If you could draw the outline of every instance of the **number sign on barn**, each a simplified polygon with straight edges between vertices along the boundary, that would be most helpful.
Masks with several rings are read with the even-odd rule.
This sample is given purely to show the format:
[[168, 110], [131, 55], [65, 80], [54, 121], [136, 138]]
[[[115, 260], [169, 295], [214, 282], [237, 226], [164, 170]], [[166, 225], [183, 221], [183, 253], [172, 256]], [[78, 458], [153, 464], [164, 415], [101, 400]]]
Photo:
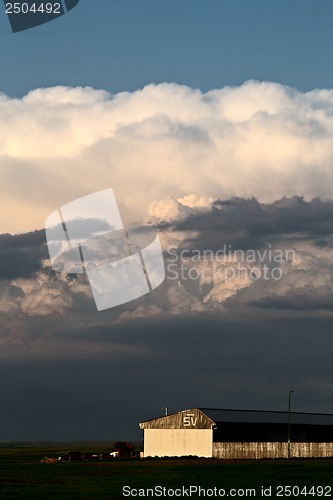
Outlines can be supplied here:
[[187, 413], [183, 418], [183, 423], [184, 427], [196, 427], [197, 422], [197, 418], [194, 413]]

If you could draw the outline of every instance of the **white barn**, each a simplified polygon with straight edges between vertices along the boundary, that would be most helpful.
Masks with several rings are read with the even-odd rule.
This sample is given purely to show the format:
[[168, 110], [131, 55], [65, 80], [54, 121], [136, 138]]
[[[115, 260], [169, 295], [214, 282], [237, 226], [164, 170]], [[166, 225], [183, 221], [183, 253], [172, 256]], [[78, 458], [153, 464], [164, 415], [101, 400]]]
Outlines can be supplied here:
[[215, 422], [197, 408], [188, 410], [184, 410], [177, 413], [157, 418], [140, 423], [139, 427], [144, 430], [144, 457], [165, 456], [188, 456], [193, 455], [207, 458], [212, 457], [213, 429]]

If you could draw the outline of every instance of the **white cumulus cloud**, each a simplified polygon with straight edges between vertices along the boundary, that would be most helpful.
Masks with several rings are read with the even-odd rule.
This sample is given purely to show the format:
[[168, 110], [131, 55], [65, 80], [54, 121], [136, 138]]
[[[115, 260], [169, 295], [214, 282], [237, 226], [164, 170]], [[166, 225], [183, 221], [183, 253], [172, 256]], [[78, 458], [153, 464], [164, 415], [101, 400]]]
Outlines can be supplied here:
[[1, 207], [0, 232], [21, 232], [43, 227], [45, 219], [55, 208], [76, 198], [109, 187], [114, 189], [125, 221], [138, 221], [147, 216], [147, 205], [170, 196], [188, 208], [204, 206], [209, 199], [234, 196], [247, 197], [254, 196], [262, 202], [270, 202], [283, 196], [302, 195], [308, 199], [317, 196], [329, 199], [333, 194], [333, 90], [315, 90], [304, 93], [276, 83], [249, 81], [238, 87], [230, 87], [204, 92], [175, 84], [149, 85], [141, 90], [113, 95], [99, 89], [58, 87], [34, 90], [20, 100], [0, 95], [0, 143]]

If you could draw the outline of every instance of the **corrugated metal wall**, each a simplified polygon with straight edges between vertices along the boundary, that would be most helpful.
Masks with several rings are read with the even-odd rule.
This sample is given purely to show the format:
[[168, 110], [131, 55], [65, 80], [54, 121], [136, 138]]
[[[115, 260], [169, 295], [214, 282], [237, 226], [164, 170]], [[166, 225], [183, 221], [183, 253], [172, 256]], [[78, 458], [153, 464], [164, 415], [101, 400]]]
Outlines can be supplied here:
[[[213, 457], [223, 459], [249, 459], [272, 458], [288, 458], [288, 443], [272, 442], [243, 442], [226, 442], [218, 443], [213, 443]], [[308, 458], [333, 457], [333, 443], [291, 443], [291, 457], [298, 458]]]
[[212, 429], [145, 429], [144, 434], [144, 457], [183, 456], [197, 456], [211, 458], [212, 456]]

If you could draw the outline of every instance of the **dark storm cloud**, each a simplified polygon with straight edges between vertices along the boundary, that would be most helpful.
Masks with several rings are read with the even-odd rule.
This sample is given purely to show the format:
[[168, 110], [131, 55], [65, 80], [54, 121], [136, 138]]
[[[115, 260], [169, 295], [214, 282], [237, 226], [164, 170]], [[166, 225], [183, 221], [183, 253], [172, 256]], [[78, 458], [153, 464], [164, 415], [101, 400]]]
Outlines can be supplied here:
[[[29, 233], [16, 235], [6, 234], [0, 235], [0, 279], [8, 280], [23, 277], [30, 277], [41, 268], [41, 260], [49, 258], [45, 230], [39, 230]], [[89, 232], [106, 231], [110, 229], [106, 222], [98, 219], [85, 219], [83, 220], [77, 220], [68, 224], [68, 229], [73, 230], [78, 238], [83, 234], [85, 235]], [[49, 232], [49, 237], [52, 238], [53, 233], [51, 228]]]
[[[231, 245], [233, 249], [252, 249], [259, 248], [270, 242], [289, 241], [305, 241], [310, 240], [320, 248], [333, 248], [333, 201], [316, 199], [307, 202], [301, 197], [295, 196], [291, 198], [284, 198], [271, 204], [261, 204], [254, 198], [249, 199], [233, 198], [224, 201], [219, 200], [214, 203], [210, 211], [191, 215], [184, 220], [171, 225], [160, 225], [158, 229], [162, 231], [173, 229], [177, 231], [196, 231], [195, 237], [190, 236], [182, 242], [181, 248], [210, 249], [220, 249], [223, 244]], [[30, 276], [39, 269], [41, 260], [49, 258], [44, 229], [26, 234], [16, 235], [5, 234], [0, 236], [0, 278], [7, 279]]]
[[[112, 310], [109, 321], [114, 322], [120, 315], [131, 317], [138, 307], [149, 316], [149, 306], [155, 306], [160, 314], [185, 314], [188, 308], [192, 310], [215, 308], [213, 302], [224, 302], [224, 307], [229, 307], [229, 302], [247, 303], [257, 308], [331, 310], [332, 269], [333, 259], [330, 250], [333, 245], [333, 201], [315, 199], [309, 202], [297, 196], [290, 198], [284, 198], [271, 204], [261, 204], [255, 199], [234, 198], [216, 201], [209, 212], [205, 209], [187, 216], [185, 220], [176, 222], [171, 226], [160, 227], [161, 233], [171, 231], [181, 234], [182, 239], [178, 249], [215, 250], [230, 246], [232, 250], [261, 248], [273, 243], [275, 249], [283, 248], [299, 250], [297, 258], [300, 263], [287, 260], [287, 267], [278, 283], [271, 279], [269, 283], [262, 281], [247, 283], [230, 283], [235, 292], [228, 291], [228, 282], [222, 288], [221, 274], [216, 273], [217, 280], [213, 277], [211, 282], [201, 287], [189, 280], [181, 282], [186, 292], [181, 291], [176, 282], [172, 282], [169, 268], [166, 281], [155, 293]], [[42, 283], [37, 282], [34, 274], [42, 268], [41, 260], [49, 258], [44, 230], [22, 235], [0, 235], [0, 276], [4, 281], [27, 276], [32, 280], [31, 286], [13, 284], [3, 292], [3, 311], [22, 311], [28, 315], [46, 315], [58, 311], [61, 315], [67, 310], [93, 313], [95, 309], [89, 285], [85, 276], [63, 275], [52, 272], [51, 268], [43, 268]], [[165, 262], [168, 268], [168, 254]]]
[[[86, 338], [97, 338], [94, 357], [87, 352], [82, 356], [63, 358], [48, 356], [46, 360], [36, 356], [3, 360], [0, 369], [0, 385], [3, 407], [0, 440], [31, 439], [139, 439], [138, 421], [162, 415], [161, 406], [168, 406], [169, 412], [196, 406], [285, 410], [289, 388], [294, 388], [294, 410], [332, 412], [333, 391], [330, 382], [333, 376], [331, 357], [333, 339], [330, 334], [331, 320], [327, 318], [308, 319], [300, 317], [284, 320], [266, 313], [259, 317], [246, 310], [244, 317], [236, 322], [234, 315], [216, 318], [204, 316], [162, 319], [143, 319], [129, 322], [125, 325], [89, 325], [77, 327]], [[101, 354], [107, 344], [114, 349], [107, 358]], [[139, 346], [134, 355], [130, 355], [134, 346]], [[98, 342], [101, 342], [101, 353], [98, 357]]]
[[48, 259], [48, 253], [46, 245], [45, 230], [40, 230], [29, 233], [17, 235], [4, 234], [0, 236], [0, 279], [14, 279], [20, 277], [31, 277], [41, 266], [41, 259]]
[[312, 287], [308, 286], [298, 290], [284, 294], [286, 295], [280, 296], [275, 295], [268, 297], [264, 297], [257, 301], [252, 302], [252, 305], [262, 308], [269, 309], [292, 310], [306, 311], [315, 310], [333, 310], [333, 301], [332, 290], [326, 287]]
[[182, 246], [190, 245], [196, 248], [207, 248], [216, 249], [226, 244], [238, 249], [258, 248], [268, 242], [278, 241], [282, 239], [305, 240], [317, 240], [318, 246], [332, 246], [333, 224], [333, 201], [316, 199], [307, 202], [301, 197], [296, 196], [289, 198], [283, 198], [270, 204], [259, 203], [255, 198], [248, 199], [234, 198], [225, 201], [219, 200], [214, 203], [211, 211], [192, 215], [185, 220], [175, 224], [174, 229], [182, 231], [195, 231], [199, 233], [194, 239], [185, 241]]

